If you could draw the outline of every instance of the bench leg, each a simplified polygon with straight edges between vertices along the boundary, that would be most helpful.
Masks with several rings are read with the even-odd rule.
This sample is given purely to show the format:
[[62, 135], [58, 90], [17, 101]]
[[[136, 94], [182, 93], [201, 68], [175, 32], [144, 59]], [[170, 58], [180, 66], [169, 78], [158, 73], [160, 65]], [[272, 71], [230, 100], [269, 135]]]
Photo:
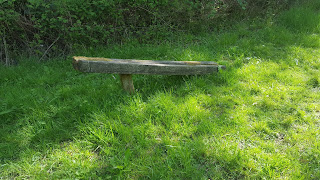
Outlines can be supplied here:
[[132, 75], [130, 74], [120, 74], [120, 78], [122, 85], [123, 89], [131, 94], [134, 94], [134, 87], [132, 79]]

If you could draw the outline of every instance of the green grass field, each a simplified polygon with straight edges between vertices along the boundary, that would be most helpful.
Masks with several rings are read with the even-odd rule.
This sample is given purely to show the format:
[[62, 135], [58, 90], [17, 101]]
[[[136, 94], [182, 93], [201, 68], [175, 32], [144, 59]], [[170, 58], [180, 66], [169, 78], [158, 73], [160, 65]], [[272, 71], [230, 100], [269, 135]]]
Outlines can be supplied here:
[[89, 48], [78, 52], [73, 55], [124, 58], [186, 61], [214, 61], [227, 66], [227, 70], [215, 74], [203, 76], [167, 76], [135, 75], [134, 80], [137, 93], [131, 97], [121, 89], [118, 75], [104, 74], [87, 74], [74, 71], [71, 65], [71, 58], [39, 63], [34, 59], [24, 59], [19, 66], [9, 67], [0, 66], [0, 179], [205, 179], [320, 179], [320, 2], [316, 2], [296, 7], [270, 18], [238, 22], [231, 29], [221, 32], [193, 35], [183, 34], [161, 43], [141, 44], [134, 41], [106, 48]]

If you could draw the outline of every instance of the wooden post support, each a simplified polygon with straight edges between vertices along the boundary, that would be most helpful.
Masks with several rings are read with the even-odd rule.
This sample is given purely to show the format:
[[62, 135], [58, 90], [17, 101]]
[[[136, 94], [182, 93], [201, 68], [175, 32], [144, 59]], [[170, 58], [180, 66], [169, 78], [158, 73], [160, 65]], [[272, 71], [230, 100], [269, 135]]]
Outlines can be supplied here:
[[123, 89], [129, 93], [132, 94], [134, 94], [134, 87], [133, 83], [132, 76], [131, 74], [120, 74], [120, 78], [122, 85]]

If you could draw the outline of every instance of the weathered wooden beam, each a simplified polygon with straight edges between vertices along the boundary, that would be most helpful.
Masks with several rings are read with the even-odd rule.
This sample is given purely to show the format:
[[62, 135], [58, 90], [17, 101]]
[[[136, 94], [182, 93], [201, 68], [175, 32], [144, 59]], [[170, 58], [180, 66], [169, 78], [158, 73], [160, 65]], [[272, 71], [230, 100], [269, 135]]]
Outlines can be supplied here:
[[123, 89], [131, 94], [135, 93], [134, 92], [134, 87], [132, 79], [132, 74], [146, 74], [169, 75], [196, 75], [209, 74], [215, 72], [217, 72], [219, 68], [225, 69], [225, 66], [221, 66], [214, 62], [202, 61], [165, 61], [143, 60], [121, 59], [98, 58], [94, 57], [88, 57], [74, 56], [73, 59], [73, 67], [77, 70], [82, 72], [97, 73], [104, 73], [119, 74]]
[[[99, 58], [79, 57], [73, 57], [74, 60], [73, 63], [74, 68], [78, 70], [83, 72], [98, 73], [126, 74], [147, 74], [170, 75], [194, 75], [209, 74], [218, 71], [219, 66], [216, 62], [200, 61], [164, 61], [142, 60], [120, 59]], [[223, 65], [219, 67], [224, 68]]]

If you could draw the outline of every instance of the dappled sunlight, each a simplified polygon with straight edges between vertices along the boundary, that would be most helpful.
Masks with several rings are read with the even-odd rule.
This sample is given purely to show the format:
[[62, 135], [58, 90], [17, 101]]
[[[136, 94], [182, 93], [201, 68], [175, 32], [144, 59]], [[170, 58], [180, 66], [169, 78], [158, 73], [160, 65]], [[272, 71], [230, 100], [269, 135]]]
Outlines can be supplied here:
[[27, 151], [22, 154], [21, 161], [23, 162], [22, 167], [16, 165], [12, 163], [10, 163], [4, 166], [8, 174], [1, 177], [9, 177], [10, 173], [15, 173], [15, 170], [20, 170], [17, 175], [22, 174], [28, 174], [26, 178], [30, 178], [32, 179], [36, 177], [36, 175], [41, 175], [47, 178], [62, 178], [68, 176], [74, 178], [97, 177], [97, 174], [104, 165], [101, 162], [97, 153], [86, 149], [86, 143], [76, 142], [67, 142], [69, 143], [64, 143], [51, 149], [46, 152], [46, 155], [44, 155], [40, 152], [32, 151]]
[[[312, 50], [314, 51], [315, 49], [319, 50], [320, 46], [320, 35], [317, 33], [310, 33], [312, 34], [308, 34], [302, 35], [301, 44], [302, 47], [310, 48], [314, 48]], [[319, 25], [320, 27], [320, 23], [319, 21]]]

